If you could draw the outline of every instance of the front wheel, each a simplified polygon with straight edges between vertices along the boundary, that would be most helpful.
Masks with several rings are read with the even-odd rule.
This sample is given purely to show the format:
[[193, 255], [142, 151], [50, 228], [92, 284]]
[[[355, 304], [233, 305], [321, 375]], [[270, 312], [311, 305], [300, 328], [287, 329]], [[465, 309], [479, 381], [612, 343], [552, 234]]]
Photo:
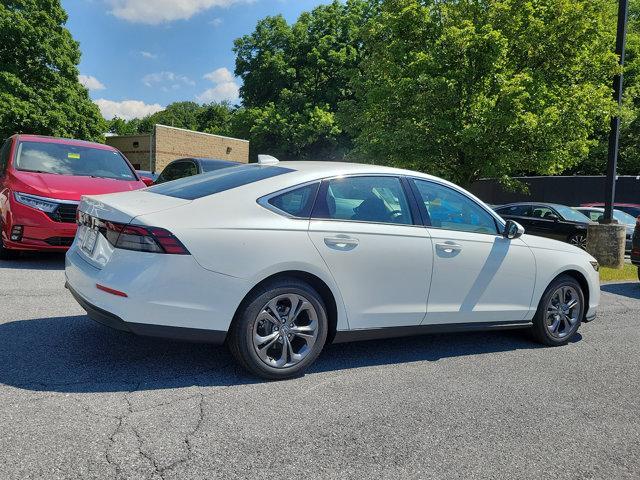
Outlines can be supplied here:
[[566, 275], [561, 275], [550, 284], [541, 298], [533, 323], [532, 332], [536, 340], [548, 346], [557, 346], [566, 344], [577, 332], [584, 314], [585, 308], [584, 294], [580, 285], [573, 277]]
[[228, 337], [228, 344], [232, 354], [241, 365], [254, 374], [263, 378], [273, 380], [290, 378], [299, 375], [317, 359], [327, 339], [328, 323], [325, 305], [320, 295], [307, 283], [292, 278], [278, 280], [270, 283], [250, 295], [243, 303], [231, 326]]

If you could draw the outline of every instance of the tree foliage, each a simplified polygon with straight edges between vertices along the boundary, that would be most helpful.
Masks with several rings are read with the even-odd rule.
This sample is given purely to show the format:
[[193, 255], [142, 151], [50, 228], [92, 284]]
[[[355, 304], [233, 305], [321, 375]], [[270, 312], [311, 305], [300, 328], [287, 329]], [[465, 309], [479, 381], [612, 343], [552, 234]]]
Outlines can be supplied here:
[[361, 76], [353, 80], [357, 99], [344, 106], [342, 115], [356, 141], [356, 154], [364, 159], [423, 170], [466, 184], [485, 176], [504, 178], [515, 173], [555, 174], [578, 164], [596, 143], [592, 133], [605, 125], [613, 109], [610, 80], [617, 67], [612, 48], [614, 38], [611, 26], [612, 2], [605, 0], [464, 0], [454, 1], [384, 0], [380, 14], [369, 24], [365, 38], [366, 47]]
[[302, 14], [294, 24], [289, 25], [282, 16], [268, 17], [258, 22], [254, 32], [235, 41], [236, 75], [242, 78], [241, 96], [245, 108], [238, 113], [238, 119], [234, 122], [238, 130], [251, 138], [253, 151], [269, 151], [288, 159], [341, 159], [350, 147], [350, 140], [335, 117], [340, 103], [352, 97], [350, 81], [361, 60], [362, 39], [361, 34], [362, 28], [375, 11], [375, 3], [364, 0], [349, 0], [344, 3], [336, 1]]
[[151, 133], [154, 125], [158, 124], [222, 135], [231, 135], [231, 121], [234, 110], [228, 103], [214, 103], [202, 105], [195, 102], [186, 101], [169, 104], [164, 110], [140, 119], [134, 119], [127, 121], [117, 117], [108, 122], [108, 132], [117, 135], [129, 135], [141, 133]]
[[67, 17], [58, 0], [4, 0], [0, 5], [0, 139], [15, 133], [33, 133], [87, 139], [100, 139], [104, 132], [104, 121], [97, 107], [89, 98], [87, 90], [79, 83], [77, 66], [80, 59], [79, 46], [65, 27]]

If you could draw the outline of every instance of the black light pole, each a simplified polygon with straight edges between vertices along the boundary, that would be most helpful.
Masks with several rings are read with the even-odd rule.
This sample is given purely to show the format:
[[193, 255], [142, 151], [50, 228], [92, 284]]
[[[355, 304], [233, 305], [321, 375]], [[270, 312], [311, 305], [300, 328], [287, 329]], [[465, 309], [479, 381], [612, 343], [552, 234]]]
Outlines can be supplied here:
[[[616, 114], [611, 120], [611, 127], [609, 139], [605, 202], [605, 211], [602, 223], [613, 223], [613, 207], [615, 199], [615, 188], [617, 172], [617, 163], [619, 146], [620, 124], [620, 117]], [[615, 51], [619, 58], [620, 66], [624, 68], [625, 58], [626, 34], [628, 10], [628, 0], [619, 0], [618, 18], [616, 44], [616, 49]], [[623, 74], [621, 70], [620, 74], [615, 76], [613, 85], [614, 89], [614, 99], [617, 103], [619, 108], [622, 104], [623, 82]]]

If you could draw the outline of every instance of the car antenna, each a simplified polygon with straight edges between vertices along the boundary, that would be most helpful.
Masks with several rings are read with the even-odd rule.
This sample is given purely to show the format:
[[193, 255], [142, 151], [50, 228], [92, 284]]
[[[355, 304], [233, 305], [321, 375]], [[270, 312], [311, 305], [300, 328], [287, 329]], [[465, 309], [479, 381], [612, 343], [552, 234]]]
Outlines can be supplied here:
[[279, 160], [276, 158], [270, 155], [258, 155], [258, 164], [263, 165], [269, 165], [278, 164]]

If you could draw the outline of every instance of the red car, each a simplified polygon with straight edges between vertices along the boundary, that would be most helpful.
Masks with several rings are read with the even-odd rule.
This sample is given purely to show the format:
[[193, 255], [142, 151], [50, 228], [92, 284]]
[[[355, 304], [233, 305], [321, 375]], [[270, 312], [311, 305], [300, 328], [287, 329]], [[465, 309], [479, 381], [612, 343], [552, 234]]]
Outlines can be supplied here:
[[2, 146], [0, 153], [0, 258], [8, 258], [12, 252], [24, 250], [51, 251], [65, 251], [72, 244], [76, 231], [76, 210], [82, 195], [103, 194], [141, 189], [146, 187], [125, 157], [117, 150], [109, 146], [89, 142], [21, 134], [10, 137]]

